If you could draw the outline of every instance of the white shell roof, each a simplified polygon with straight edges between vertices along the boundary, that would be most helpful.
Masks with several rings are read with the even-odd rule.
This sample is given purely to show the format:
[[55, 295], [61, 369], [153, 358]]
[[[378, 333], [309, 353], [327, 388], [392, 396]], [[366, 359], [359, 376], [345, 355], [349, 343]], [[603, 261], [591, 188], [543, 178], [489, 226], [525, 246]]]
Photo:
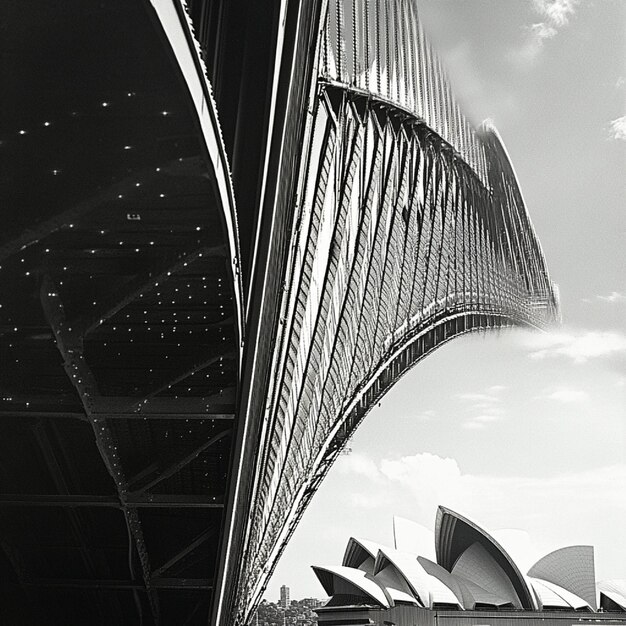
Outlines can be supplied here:
[[529, 533], [520, 529], [501, 529], [491, 532], [491, 534], [510, 556], [516, 564], [522, 573], [527, 572], [532, 566], [536, 562], [542, 557], [542, 553], [538, 551], [533, 542]]
[[[342, 563], [342, 566], [353, 567], [373, 574], [373, 568], [376, 556], [381, 546], [374, 542], [367, 540], [350, 537], [345, 552]], [[358, 558], [359, 548], [361, 553], [369, 555], [369, 559], [362, 561]]]
[[558, 595], [570, 606], [575, 609], [592, 608], [587, 601], [570, 591], [552, 582], [539, 579], [534, 579], [539, 581], [542, 585]]
[[592, 546], [576, 545], [558, 549], [544, 556], [529, 569], [528, 575], [554, 584], [585, 600], [594, 611], [597, 607], [596, 598], [594, 551]]
[[[488, 576], [489, 581], [482, 578], [477, 582], [483, 587], [488, 587], [501, 596], [509, 598], [515, 607], [529, 609], [537, 609], [537, 601], [526, 578], [519, 569], [517, 564], [498, 541], [481, 526], [450, 509], [440, 505], [437, 510], [435, 529], [437, 562], [445, 568], [454, 573], [458, 573], [468, 578], [469, 572], [463, 571], [462, 560], [468, 567], [478, 566], [477, 573], [487, 574], [487, 569], [491, 570]], [[476, 548], [479, 544], [491, 558], [479, 553]]]
[[[430, 576], [438, 579], [444, 585], [452, 591], [456, 598], [458, 604], [462, 609], [471, 608], [470, 603], [473, 607], [473, 602], [470, 598], [470, 594], [463, 587], [455, 576], [446, 570], [437, 563], [420, 555], [417, 560], [424, 569]], [[437, 602], [443, 602], [438, 599]]]
[[373, 541], [368, 540], [364, 539], [354, 539], [362, 546], [371, 554], [374, 559], [382, 546], [382, 545]]
[[394, 604], [398, 601], [407, 602], [414, 604], [419, 604], [411, 587], [403, 575], [394, 564], [384, 558], [381, 552], [379, 552], [374, 569], [375, 574], [374, 578], [379, 585], [383, 588]]
[[394, 516], [393, 520], [394, 542], [396, 550], [423, 556], [433, 561], [436, 559], [435, 552], [435, 540], [433, 531], [418, 523], [398, 516]]
[[452, 570], [452, 575], [461, 576], [466, 580], [470, 580], [484, 590], [503, 600], [503, 603], [510, 603], [517, 608], [522, 608], [522, 604], [510, 578], [493, 556], [482, 543], [476, 542], [465, 549], [459, 556]]
[[[334, 587], [336, 577], [338, 593], [346, 593], [346, 582], [383, 607], [389, 608], [396, 603], [409, 603], [433, 609], [439, 604], [454, 605], [461, 609], [472, 610], [477, 604], [501, 607], [509, 604], [520, 608], [517, 593], [510, 576], [516, 574], [525, 585], [534, 607], [544, 607], [595, 611], [597, 605], [593, 548], [589, 546], [569, 546], [550, 553], [537, 561], [525, 576], [519, 570], [519, 563], [506, 553], [503, 544], [507, 545], [516, 556], [524, 553], [529, 544], [527, 534], [521, 531], [504, 531], [497, 534], [502, 543], [468, 520], [440, 506], [438, 521], [445, 514], [460, 520], [491, 541], [486, 546], [479, 540], [461, 547], [459, 555], [447, 554], [450, 569], [417, 553], [432, 554], [435, 534], [419, 524], [400, 517], [394, 517], [394, 539], [396, 550], [368, 540], [350, 538], [342, 566], [313, 568], [327, 590]], [[626, 579], [603, 581], [597, 584], [597, 591], [626, 611]], [[496, 561], [492, 551], [496, 550], [507, 558], [502, 565]], [[448, 535], [455, 530], [439, 528], [440, 533], [445, 531]], [[504, 572], [508, 562], [514, 571]]]
[[548, 607], [556, 607], [571, 608], [569, 604], [561, 597], [544, 584], [538, 579], [531, 579], [531, 583], [539, 598], [541, 608]]
[[477, 603], [498, 606], [502, 606], [510, 604], [510, 599], [503, 598], [487, 590], [470, 580], [462, 576], [456, 575], [455, 577], [458, 581], [460, 585], [464, 586], [466, 590], [473, 598], [474, 603], [471, 607], [467, 607], [469, 610], [474, 609], [474, 605]]
[[393, 587], [386, 587], [385, 589], [386, 591], [393, 601], [394, 605], [399, 602], [408, 603], [418, 606], [419, 604], [412, 595], [409, 594]]
[[626, 611], [626, 579], [613, 579], [611, 580], [606, 580], [599, 582], [597, 586], [598, 590], [609, 598], [623, 609]]
[[536, 578], [531, 577], [530, 580], [533, 587], [539, 597], [542, 607], [560, 607], [576, 609], [591, 608], [587, 602], [574, 594], [559, 586], [549, 582]]
[[350, 548], [355, 545], [360, 546], [366, 552], [374, 559], [375, 559], [377, 555], [380, 548], [384, 547], [382, 545], [372, 541], [360, 538], [350, 537], [346, 549], [342, 565], [348, 565], [348, 557], [350, 553]]
[[347, 581], [360, 590], [366, 595], [370, 597], [385, 608], [389, 608], [389, 603], [383, 589], [363, 571], [345, 566], [312, 566], [317, 576], [318, 572], [326, 572], [333, 576]]
[[417, 559], [416, 555], [388, 548], [381, 548], [376, 561], [375, 573], [384, 566], [385, 560], [391, 563], [407, 582], [420, 601], [425, 607], [432, 608], [433, 602], [460, 605], [457, 597], [443, 582], [426, 571]]

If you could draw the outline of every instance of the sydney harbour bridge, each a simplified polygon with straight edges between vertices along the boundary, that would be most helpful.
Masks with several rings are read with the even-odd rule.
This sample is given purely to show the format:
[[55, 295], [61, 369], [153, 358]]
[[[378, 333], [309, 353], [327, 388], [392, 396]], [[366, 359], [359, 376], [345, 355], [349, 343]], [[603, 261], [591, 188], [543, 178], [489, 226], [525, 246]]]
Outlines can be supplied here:
[[310, 500], [348, 438], [377, 401], [408, 369], [445, 342], [465, 333], [517, 325], [541, 327], [559, 316], [556, 296], [510, 160], [492, 123], [474, 127], [459, 109], [439, 60], [419, 25], [416, 0], [187, 0], [6, 0], [2, 4], [2, 72], [0, 286], [0, 623], [47, 624], [246, 625], [279, 557]]

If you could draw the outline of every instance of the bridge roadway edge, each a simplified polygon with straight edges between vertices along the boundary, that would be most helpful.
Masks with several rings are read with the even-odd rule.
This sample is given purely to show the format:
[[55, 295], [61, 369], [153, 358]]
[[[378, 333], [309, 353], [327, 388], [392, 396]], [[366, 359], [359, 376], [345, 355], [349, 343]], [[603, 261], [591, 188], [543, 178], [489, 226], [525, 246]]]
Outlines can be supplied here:
[[246, 342], [237, 411], [239, 417], [234, 440], [232, 476], [236, 483], [229, 485], [229, 496], [225, 509], [225, 525], [211, 621], [216, 626], [230, 626], [236, 622], [235, 608], [238, 580], [236, 568], [244, 552], [249, 506], [252, 499], [260, 431], [265, 403], [265, 392], [269, 384], [269, 364], [278, 320], [282, 288], [279, 281], [288, 251], [286, 244], [293, 225], [291, 208], [299, 175], [300, 146], [308, 120], [307, 109], [312, 91], [315, 87], [315, 65], [321, 28], [320, 19], [324, 14], [327, 1], [304, 0], [288, 4], [274, 123], [266, 176], [266, 188], [258, 236], [249, 300], [263, 303], [258, 307], [250, 307], [246, 324]]

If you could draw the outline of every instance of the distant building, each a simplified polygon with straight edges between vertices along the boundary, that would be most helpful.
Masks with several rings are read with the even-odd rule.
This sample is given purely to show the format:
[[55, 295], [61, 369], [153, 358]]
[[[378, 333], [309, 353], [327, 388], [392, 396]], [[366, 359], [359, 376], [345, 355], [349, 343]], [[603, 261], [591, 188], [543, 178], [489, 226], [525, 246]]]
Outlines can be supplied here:
[[279, 605], [284, 608], [290, 607], [290, 588], [283, 584], [280, 588], [280, 598]]
[[432, 545], [425, 546], [419, 525], [394, 522], [395, 550], [366, 540], [350, 539], [341, 566], [312, 567], [331, 600], [316, 610], [319, 625], [346, 626], [356, 624], [393, 624], [397, 626], [472, 626], [479, 623], [494, 626], [511, 626], [513, 621], [521, 620], [529, 626], [562, 626], [581, 622], [587, 625], [626, 625], [626, 580], [596, 582], [593, 546], [566, 546], [541, 558], [524, 574], [514, 559], [496, 539], [470, 520], [444, 507], [439, 507], [434, 534], [435, 552], [432, 560], [416, 554], [416, 549], [432, 551]]
[[313, 605], [320, 606], [323, 602], [313, 598], [309, 598], [302, 600], [291, 599], [289, 587], [284, 586], [286, 593], [286, 599], [290, 606], [284, 606], [283, 600], [285, 596], [275, 602], [262, 601], [258, 608], [257, 613], [252, 619], [248, 621], [248, 626], [283, 626], [316, 626], [317, 622], [317, 616], [313, 607], [308, 605]]

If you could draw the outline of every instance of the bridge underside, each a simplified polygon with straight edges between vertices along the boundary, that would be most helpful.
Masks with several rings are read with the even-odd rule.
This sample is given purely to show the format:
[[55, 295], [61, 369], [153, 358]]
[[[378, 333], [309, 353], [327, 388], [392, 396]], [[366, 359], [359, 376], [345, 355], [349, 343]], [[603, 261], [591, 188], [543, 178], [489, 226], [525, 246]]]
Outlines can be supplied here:
[[[9, 27], [2, 30], [3, 107], [0, 145], [3, 223], [0, 240], [0, 622], [15, 624], [208, 624], [232, 440], [240, 351], [232, 258], [219, 183], [227, 168], [211, 157], [187, 88], [160, 24], [149, 3], [120, 1], [101, 3], [68, 0], [61, 3], [7, 1], [1, 9]], [[220, 143], [218, 132], [208, 140]]]

